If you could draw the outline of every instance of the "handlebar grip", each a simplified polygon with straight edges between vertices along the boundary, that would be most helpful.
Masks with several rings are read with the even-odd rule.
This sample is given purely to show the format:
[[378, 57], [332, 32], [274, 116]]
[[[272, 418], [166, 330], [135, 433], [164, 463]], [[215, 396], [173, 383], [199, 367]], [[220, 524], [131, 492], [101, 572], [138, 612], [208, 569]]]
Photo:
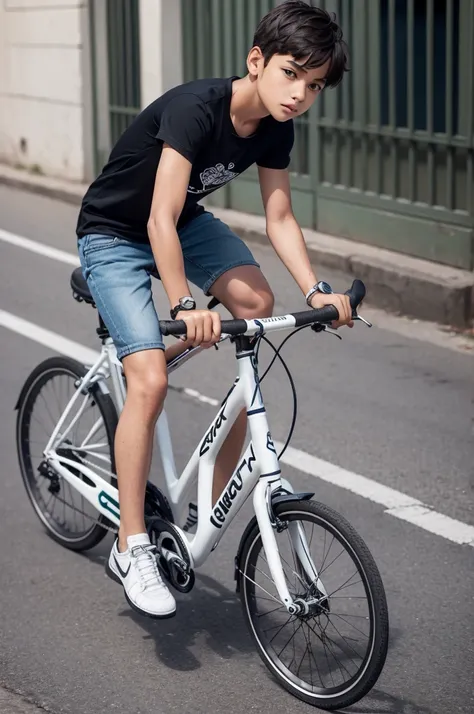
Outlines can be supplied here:
[[[182, 320], [164, 320], [159, 322], [161, 332], [163, 336], [174, 335], [186, 335], [186, 323]], [[247, 330], [247, 322], [242, 319], [236, 319], [232, 320], [221, 320], [221, 334], [237, 335], [244, 334]]]
[[316, 322], [325, 323], [330, 323], [339, 319], [339, 313], [337, 309], [334, 305], [327, 305], [320, 308], [309, 310], [303, 312], [293, 313], [293, 317], [295, 318], [295, 327], [298, 327], [312, 324]]
[[364, 298], [366, 294], [366, 289], [364, 284], [360, 279], [355, 279], [352, 284], [351, 288], [345, 292], [345, 295], [348, 295], [350, 299], [350, 303], [353, 310], [356, 310]]

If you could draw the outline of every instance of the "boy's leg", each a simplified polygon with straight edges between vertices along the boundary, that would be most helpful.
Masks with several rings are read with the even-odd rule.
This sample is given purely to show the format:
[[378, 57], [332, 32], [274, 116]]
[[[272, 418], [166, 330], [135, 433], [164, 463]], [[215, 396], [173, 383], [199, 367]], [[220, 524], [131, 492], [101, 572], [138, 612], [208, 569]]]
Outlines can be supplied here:
[[115, 440], [115, 457], [119, 491], [120, 515], [119, 539], [113, 545], [106, 568], [109, 575], [123, 585], [128, 602], [141, 613], [158, 618], [172, 616], [176, 609], [175, 600], [164, 583], [158, 570], [144, 523], [144, 494], [150, 467], [155, 423], [163, 405], [167, 387], [167, 376], [163, 342], [152, 297], [150, 271], [154, 263], [150, 246], [138, 245], [120, 238], [92, 235], [79, 240], [79, 251], [83, 272], [94, 300], [115, 344], [127, 381], [127, 392], [124, 407], [119, 417]]
[[150, 349], [131, 354], [123, 358], [123, 367], [127, 382], [127, 392], [124, 407], [120, 416], [115, 437], [115, 454], [120, 500], [120, 517], [119, 550], [124, 552], [127, 548], [127, 537], [139, 533], [145, 533], [144, 510], [144, 501], [146, 484], [150, 471], [155, 425], [163, 406], [167, 389], [167, 376], [164, 352], [159, 349]]

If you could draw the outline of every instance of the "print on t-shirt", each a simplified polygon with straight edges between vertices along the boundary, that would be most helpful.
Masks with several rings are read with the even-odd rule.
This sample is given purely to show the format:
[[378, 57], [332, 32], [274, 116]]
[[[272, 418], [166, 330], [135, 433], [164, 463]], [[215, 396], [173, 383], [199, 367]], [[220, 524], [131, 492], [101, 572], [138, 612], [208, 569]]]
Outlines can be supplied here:
[[190, 185], [188, 188], [188, 193], [198, 194], [205, 193], [212, 187], [221, 186], [230, 181], [238, 175], [238, 173], [232, 171], [235, 165], [231, 162], [226, 170], [222, 163], [218, 163], [215, 167], [211, 167], [206, 169], [200, 173], [200, 177], [202, 184], [202, 189], [196, 188]]

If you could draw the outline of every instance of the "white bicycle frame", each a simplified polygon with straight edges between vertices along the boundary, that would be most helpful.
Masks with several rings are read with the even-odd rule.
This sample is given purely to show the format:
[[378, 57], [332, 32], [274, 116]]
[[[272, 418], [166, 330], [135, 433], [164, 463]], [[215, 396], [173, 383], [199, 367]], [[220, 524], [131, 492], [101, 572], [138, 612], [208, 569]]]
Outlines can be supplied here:
[[[166, 493], [175, 523], [187, 548], [192, 569], [201, 566], [216, 547], [232, 521], [253, 490], [253, 505], [270, 571], [281, 601], [291, 614], [297, 610], [287, 586], [275, 537], [272, 506], [272, 493], [282, 487], [292, 493], [291, 484], [282, 478], [278, 459], [269, 428], [260, 388], [254, 350], [237, 352], [238, 376], [201, 442], [196, 448], [182, 474], [178, 477], [173, 453], [172, 442], [165, 410], [161, 413], [156, 426], [156, 437], [164, 470]], [[97, 361], [89, 368], [63, 413], [50, 438], [44, 452], [47, 463], [102, 514], [118, 527], [120, 523], [119, 495], [117, 489], [88, 466], [56, 453], [81, 416], [87, 405], [90, 385], [96, 382], [104, 394], [110, 393], [105, 380], [110, 377], [118, 411], [124, 407], [125, 387], [121, 365], [111, 338], [106, 338]], [[216, 504], [212, 507], [212, 490], [214, 466], [219, 450], [237, 417], [246, 408], [251, 439], [244, 454]], [[304, 532], [300, 525], [295, 522], [289, 524], [292, 544], [306, 577], [311, 582], [316, 582], [322, 595], [327, 595], [310, 556]], [[247, 321], [250, 333], [295, 327], [293, 315]], [[185, 521], [188, 510], [190, 492], [197, 480], [198, 517], [196, 533], [190, 534], [178, 526]], [[81, 444], [74, 447], [84, 453], [92, 453], [99, 458], [98, 450], [106, 444], [93, 444], [92, 439], [102, 423], [99, 418]], [[170, 373], [201, 349], [197, 348], [176, 358], [168, 367]], [[60, 431], [80, 398], [84, 401], [65, 431]], [[68, 467], [81, 472], [87, 479], [78, 479]]]

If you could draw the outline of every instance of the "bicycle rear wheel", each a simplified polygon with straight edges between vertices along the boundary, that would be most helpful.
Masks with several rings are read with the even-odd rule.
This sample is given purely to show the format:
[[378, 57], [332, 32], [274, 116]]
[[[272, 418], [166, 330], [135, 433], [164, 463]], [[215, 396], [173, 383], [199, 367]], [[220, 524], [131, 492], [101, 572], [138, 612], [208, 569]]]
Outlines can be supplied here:
[[[332, 509], [314, 501], [295, 501], [277, 504], [275, 512], [284, 529], [276, 534], [278, 547], [289, 591], [293, 598], [307, 603], [307, 612], [303, 615], [290, 616], [280, 600], [267, 563], [256, 518], [248, 527], [243, 539], [239, 567], [239, 581], [241, 601], [248, 626], [263, 662], [280, 683], [297, 698], [322, 709], [338, 709], [354, 704], [369, 692], [381, 673], [387, 654], [389, 631], [388, 612], [384, 589], [377, 567], [365, 543], [346, 520]], [[296, 525], [304, 530], [309, 556], [319, 576], [317, 581], [309, 579], [293, 545]]]
[[[37, 515], [51, 537], [65, 547], [77, 551], [82, 551], [92, 548], [102, 540], [109, 530], [118, 530], [78, 492], [45, 462], [43, 451], [56, 425], [77, 388], [77, 383], [86, 373], [86, 368], [75, 360], [64, 357], [54, 357], [44, 361], [35, 368], [26, 381], [16, 406], [18, 410], [16, 427], [17, 449], [21, 473], [28, 496]], [[103, 393], [97, 383], [90, 386], [78, 402], [62, 428], [63, 434], [82, 408], [77, 421], [57, 450], [64, 457], [85, 464], [115, 485], [114, 438], [117, 421], [117, 415], [114, 403], [109, 395]], [[69, 467], [72, 473], [79, 479], [85, 478], [79, 470]]]

